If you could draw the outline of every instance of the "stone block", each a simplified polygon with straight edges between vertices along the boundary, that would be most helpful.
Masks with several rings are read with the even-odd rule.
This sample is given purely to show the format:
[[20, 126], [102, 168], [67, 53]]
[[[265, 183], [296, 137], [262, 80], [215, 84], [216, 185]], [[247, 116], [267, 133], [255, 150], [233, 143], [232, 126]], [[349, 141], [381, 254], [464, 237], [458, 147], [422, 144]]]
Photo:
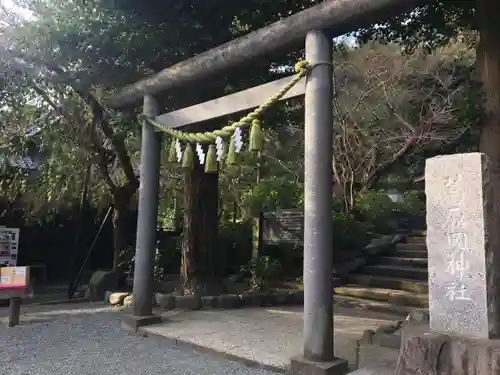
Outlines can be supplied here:
[[400, 349], [401, 337], [400, 333], [395, 332], [395, 333], [390, 334], [384, 333], [379, 333], [374, 335], [372, 340], [372, 344], [387, 348]]
[[123, 306], [127, 308], [132, 306], [133, 300], [133, 296], [131, 295], [129, 295], [125, 297], [123, 301]]
[[198, 296], [191, 295], [187, 296], [176, 296], [175, 299], [175, 308], [194, 310], [199, 310], [202, 306], [202, 302], [200, 297]]
[[[430, 327], [436, 331], [481, 338], [499, 337], [500, 331], [500, 320], [497, 315], [500, 310], [500, 299], [494, 297], [499, 295], [500, 282], [498, 265], [500, 250], [490, 238], [489, 221], [494, 212], [493, 187], [490, 181], [488, 160], [483, 153], [468, 153], [435, 157], [427, 160], [425, 173], [427, 208], [427, 237], [429, 281], [429, 299]], [[491, 232], [492, 237], [499, 235]]]
[[262, 305], [263, 301], [263, 295], [260, 293], [246, 293], [239, 296], [241, 301], [242, 305], [246, 307], [257, 307]]
[[429, 325], [406, 322], [403, 326], [401, 344], [395, 375], [434, 374], [473, 375], [500, 375], [500, 340], [471, 338], [460, 336], [448, 335], [430, 330]]
[[237, 308], [241, 306], [241, 301], [238, 295], [234, 294], [224, 294], [217, 297], [217, 307], [223, 309], [230, 309]]
[[171, 293], [164, 294], [160, 293], [156, 293], [155, 296], [156, 304], [160, 307], [165, 310], [171, 310], [175, 308], [175, 300], [173, 294]]
[[261, 306], [265, 307], [274, 306], [275, 304], [275, 297], [274, 293], [262, 293], [262, 301]]
[[202, 307], [205, 308], [216, 308], [218, 305], [218, 297], [216, 296], [203, 296], [201, 297]]
[[345, 360], [337, 358], [331, 361], [325, 362], [313, 361], [305, 359], [303, 356], [298, 356], [291, 359], [289, 370], [289, 375], [343, 375], [349, 372], [348, 362]]
[[373, 339], [375, 335], [375, 332], [372, 330], [365, 330], [360, 340], [360, 343], [363, 344], [371, 344], [373, 343]]
[[106, 291], [111, 290], [117, 290], [123, 282], [125, 276], [121, 270], [117, 269], [116, 270], [106, 271], [96, 271], [91, 277], [86, 295], [91, 301], [104, 301]]
[[289, 304], [291, 299], [290, 294], [289, 292], [277, 292], [275, 293], [274, 294], [274, 303], [277, 305], [287, 305]]

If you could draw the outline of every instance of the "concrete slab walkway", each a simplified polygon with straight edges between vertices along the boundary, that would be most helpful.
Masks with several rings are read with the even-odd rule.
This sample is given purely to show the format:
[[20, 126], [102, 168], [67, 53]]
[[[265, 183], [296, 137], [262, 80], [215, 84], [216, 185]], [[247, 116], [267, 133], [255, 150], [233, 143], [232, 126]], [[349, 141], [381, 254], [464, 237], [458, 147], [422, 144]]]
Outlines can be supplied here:
[[[178, 344], [189, 345], [199, 349], [219, 353], [225, 356], [235, 358], [253, 365], [258, 365], [275, 370], [285, 370], [289, 364], [290, 358], [302, 352], [303, 309], [299, 306], [290, 308], [253, 308], [229, 310], [204, 310], [169, 313], [168, 321], [161, 324], [145, 327], [141, 330], [144, 334], [159, 336]], [[335, 355], [348, 360], [352, 369], [356, 359], [356, 342], [367, 329], [374, 329], [405, 318], [344, 308], [337, 308], [335, 318]], [[397, 351], [378, 347], [369, 346], [361, 350], [360, 362], [362, 366], [366, 364], [394, 367], [397, 357]]]

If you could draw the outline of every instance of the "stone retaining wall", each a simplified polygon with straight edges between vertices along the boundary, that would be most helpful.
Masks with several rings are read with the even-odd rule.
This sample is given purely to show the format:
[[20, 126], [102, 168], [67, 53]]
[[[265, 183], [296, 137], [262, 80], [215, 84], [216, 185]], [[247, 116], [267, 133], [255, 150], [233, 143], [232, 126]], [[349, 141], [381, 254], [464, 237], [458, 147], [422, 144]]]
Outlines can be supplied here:
[[431, 331], [428, 325], [408, 322], [403, 324], [402, 329], [401, 349], [400, 349], [397, 367], [395, 375], [418, 375], [422, 374], [443, 375], [500, 375], [500, 340], [476, 339], [447, 335]]
[[[153, 298], [154, 304], [166, 310], [179, 309], [188, 309], [192, 310], [217, 308], [222, 309], [231, 309], [243, 307], [287, 306], [294, 305], [303, 305], [304, 297], [303, 291], [284, 291], [282, 292], [262, 293], [252, 292], [241, 294], [224, 294], [217, 296], [177, 296], [171, 293], [167, 294], [157, 293]], [[109, 293], [107, 300], [110, 304], [117, 306], [123, 305], [127, 307], [131, 305], [133, 296], [126, 293]]]

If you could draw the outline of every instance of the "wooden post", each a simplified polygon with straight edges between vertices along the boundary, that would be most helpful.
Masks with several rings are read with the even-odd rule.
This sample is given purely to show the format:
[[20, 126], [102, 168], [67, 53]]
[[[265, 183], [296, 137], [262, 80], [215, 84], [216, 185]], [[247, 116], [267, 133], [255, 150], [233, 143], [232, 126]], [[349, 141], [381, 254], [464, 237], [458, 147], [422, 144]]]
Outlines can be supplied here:
[[8, 326], [11, 327], [18, 325], [19, 325], [20, 321], [20, 308], [22, 300], [20, 297], [15, 297], [10, 299], [9, 304]]

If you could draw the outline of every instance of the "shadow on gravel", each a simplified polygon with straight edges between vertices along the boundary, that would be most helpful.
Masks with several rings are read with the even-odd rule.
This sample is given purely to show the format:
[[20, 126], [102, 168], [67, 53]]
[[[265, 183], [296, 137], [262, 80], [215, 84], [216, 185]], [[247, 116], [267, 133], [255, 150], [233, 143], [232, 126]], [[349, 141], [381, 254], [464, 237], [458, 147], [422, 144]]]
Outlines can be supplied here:
[[[72, 305], [72, 307], [59, 305], [42, 306], [35, 308], [25, 309], [25, 313], [21, 312], [21, 320], [20, 325], [25, 325], [51, 322], [60, 317], [65, 317], [87, 315], [92, 315], [106, 313], [115, 313], [119, 314], [121, 310], [107, 306], [97, 306], [93, 304], [86, 304], [83, 306], [76, 306]], [[7, 311], [0, 311], [0, 324], [7, 324]]]

